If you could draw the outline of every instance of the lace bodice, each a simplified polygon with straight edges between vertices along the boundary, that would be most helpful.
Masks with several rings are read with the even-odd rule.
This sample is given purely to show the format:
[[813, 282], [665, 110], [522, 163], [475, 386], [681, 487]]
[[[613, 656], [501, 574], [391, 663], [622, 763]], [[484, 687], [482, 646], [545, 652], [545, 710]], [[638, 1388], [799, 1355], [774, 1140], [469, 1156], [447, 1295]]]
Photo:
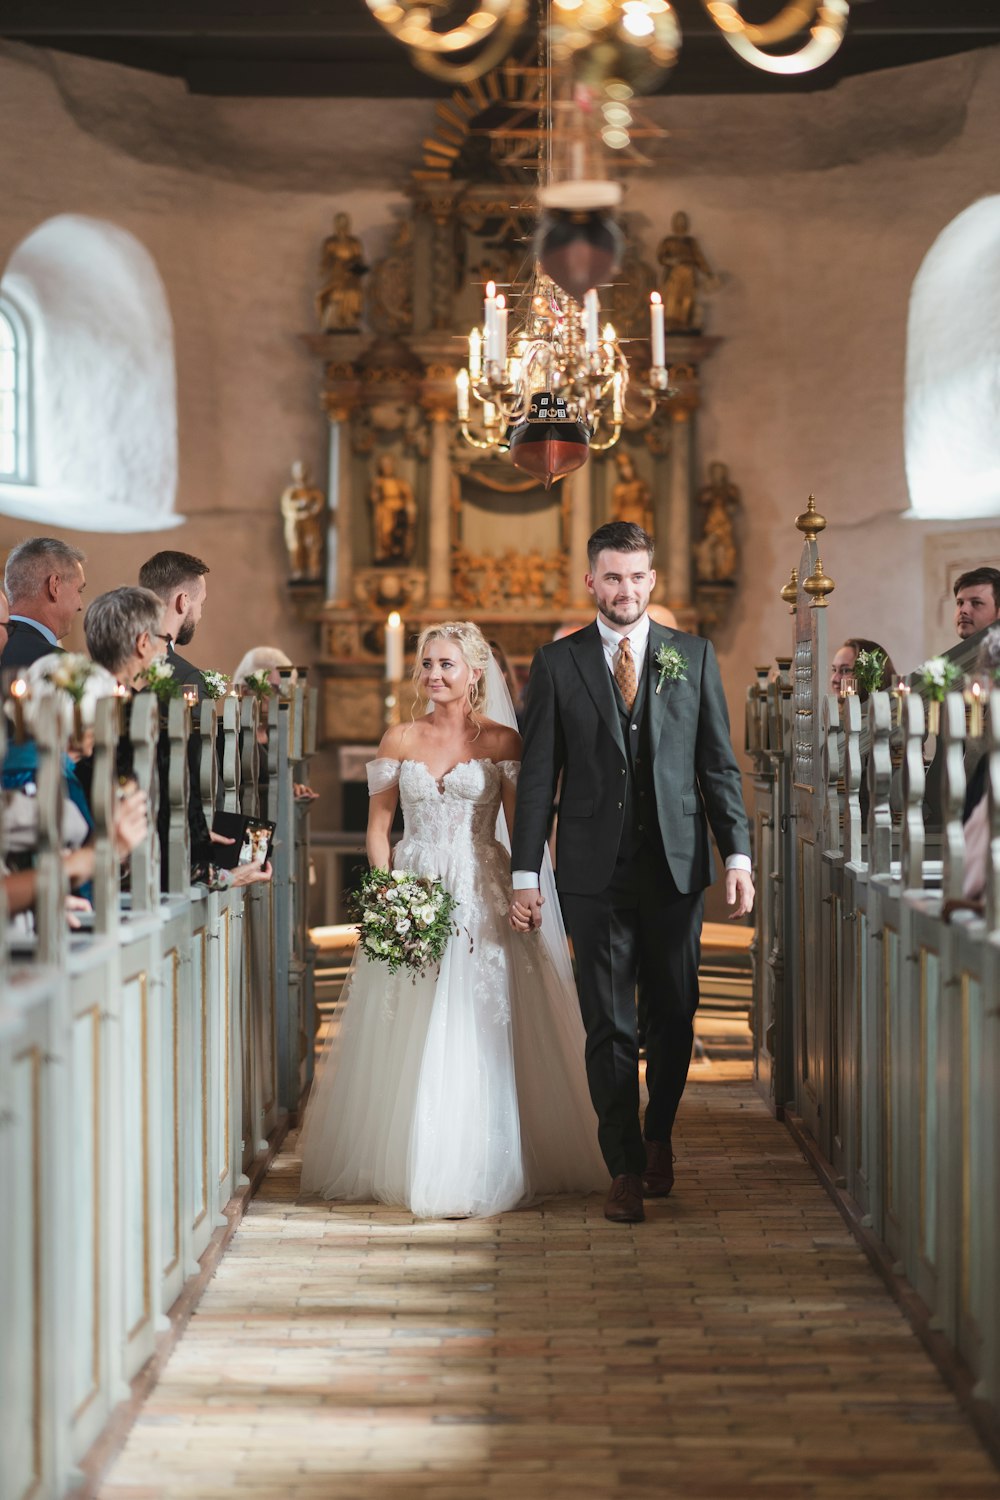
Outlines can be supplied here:
[[380, 758], [368, 764], [369, 792], [375, 794], [397, 784], [404, 818], [404, 834], [393, 855], [393, 867], [440, 878], [458, 902], [471, 901], [475, 908], [485, 900], [490, 906], [506, 905], [510, 887], [510, 869], [508, 852], [496, 839], [503, 778], [516, 783], [518, 762], [471, 759], [457, 764], [437, 780], [422, 761]]
[[516, 784], [518, 762], [471, 759], [457, 764], [437, 780], [422, 761], [381, 758], [368, 764], [369, 791], [374, 795], [398, 783], [405, 824], [404, 846], [421, 845], [443, 850], [449, 847], [454, 856], [461, 847], [481, 853], [495, 842], [502, 777]]

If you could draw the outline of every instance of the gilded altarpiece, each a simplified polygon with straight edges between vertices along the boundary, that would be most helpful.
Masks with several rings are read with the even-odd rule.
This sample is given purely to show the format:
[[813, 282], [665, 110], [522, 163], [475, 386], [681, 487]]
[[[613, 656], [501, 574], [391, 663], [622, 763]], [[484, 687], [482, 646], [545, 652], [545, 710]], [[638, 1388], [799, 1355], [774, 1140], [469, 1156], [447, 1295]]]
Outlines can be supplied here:
[[[468, 329], [481, 321], [484, 282], [523, 283], [530, 274], [534, 210], [523, 182], [490, 180], [495, 156], [476, 133], [475, 120], [497, 102], [470, 96], [441, 108], [464, 120], [464, 146], [454, 123], [442, 132], [443, 155], [425, 142], [425, 170], [414, 174], [408, 208], [396, 225], [386, 257], [357, 274], [363, 293], [362, 326], [302, 336], [322, 368], [321, 402], [329, 424], [329, 522], [326, 585], [296, 583], [290, 592], [298, 610], [319, 625], [325, 740], [377, 741], [385, 719], [384, 633], [387, 614], [396, 609], [404, 619], [409, 647], [426, 622], [453, 617], [472, 618], [503, 647], [516, 671], [524, 673], [535, 649], [566, 622], [583, 622], [593, 614], [584, 585], [587, 536], [626, 505], [644, 503], [659, 544], [657, 601], [671, 606], [683, 628], [698, 629], [702, 613], [694, 563], [697, 483], [693, 427], [699, 400], [699, 367], [720, 341], [697, 333], [666, 335], [672, 394], [650, 417], [640, 400], [618, 444], [548, 490], [512, 466], [507, 454], [470, 449], [456, 428], [455, 377], [464, 361]], [[641, 384], [649, 364], [648, 299], [658, 277], [625, 216], [626, 258], [615, 285], [602, 291], [604, 310], [624, 339], [633, 379]]]

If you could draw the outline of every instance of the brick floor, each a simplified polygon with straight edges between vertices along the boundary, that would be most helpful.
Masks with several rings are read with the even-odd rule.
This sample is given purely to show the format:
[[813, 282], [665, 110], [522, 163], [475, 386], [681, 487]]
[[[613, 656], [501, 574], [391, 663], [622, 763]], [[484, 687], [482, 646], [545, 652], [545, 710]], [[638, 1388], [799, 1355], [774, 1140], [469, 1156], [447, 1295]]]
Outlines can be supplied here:
[[555, 1497], [657, 1496], [659, 1500], [815, 1500], [1000, 1497], [1000, 1479], [959, 1408], [782, 1126], [773, 1121], [738, 1065], [693, 1070], [676, 1139], [678, 1182], [670, 1200], [650, 1204], [644, 1226], [612, 1226], [603, 1219], [599, 1197], [564, 1199], [488, 1221], [421, 1222], [395, 1210], [297, 1201], [297, 1163], [292, 1146], [278, 1159], [99, 1494], [107, 1500], [232, 1496], [324, 1499], [551, 1500]]

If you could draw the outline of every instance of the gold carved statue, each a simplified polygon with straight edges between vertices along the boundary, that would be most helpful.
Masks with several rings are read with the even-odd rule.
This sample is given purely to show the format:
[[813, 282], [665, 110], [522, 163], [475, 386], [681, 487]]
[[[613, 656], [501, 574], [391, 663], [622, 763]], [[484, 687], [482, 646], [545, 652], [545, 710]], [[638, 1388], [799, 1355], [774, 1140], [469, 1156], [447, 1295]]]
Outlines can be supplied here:
[[637, 475], [633, 458], [626, 450], [617, 450], [614, 456], [620, 477], [612, 488], [612, 516], [613, 520], [633, 523], [650, 533], [654, 532], [650, 485]]
[[369, 488], [369, 502], [371, 507], [373, 534], [373, 560], [376, 564], [391, 563], [410, 563], [414, 554], [416, 539], [417, 509], [411, 485], [395, 474], [395, 461], [391, 455], [384, 455], [378, 459], [376, 473]]
[[321, 284], [316, 297], [317, 314], [322, 332], [356, 331], [360, 325], [363, 302], [362, 278], [367, 270], [360, 240], [351, 232], [349, 215], [340, 211], [334, 218], [334, 233], [324, 240], [320, 261]]
[[283, 491], [280, 501], [291, 579], [297, 580], [320, 581], [322, 576], [325, 500], [323, 490], [310, 484], [309, 470], [300, 460], [292, 464], [293, 483]]
[[698, 493], [698, 503], [705, 507], [702, 536], [695, 548], [696, 570], [699, 582], [733, 582], [738, 568], [738, 555], [733, 526], [733, 515], [740, 505], [740, 492], [738, 487], [729, 480], [727, 464], [715, 461], [709, 465], [709, 481]]
[[673, 232], [662, 240], [658, 249], [658, 260], [663, 269], [662, 292], [665, 328], [671, 331], [696, 331], [700, 325], [699, 312], [696, 295], [700, 285], [707, 282], [711, 289], [715, 282], [711, 269], [697, 241], [689, 232], [689, 220], [686, 213], [679, 211], [673, 215], [671, 227]]

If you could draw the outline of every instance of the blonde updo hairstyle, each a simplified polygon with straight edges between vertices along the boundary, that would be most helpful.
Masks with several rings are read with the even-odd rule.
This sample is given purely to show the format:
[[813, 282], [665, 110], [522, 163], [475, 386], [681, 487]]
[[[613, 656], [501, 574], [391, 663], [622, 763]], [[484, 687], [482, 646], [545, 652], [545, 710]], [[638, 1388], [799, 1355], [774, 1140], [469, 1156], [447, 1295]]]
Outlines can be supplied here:
[[491, 651], [488, 643], [477, 625], [467, 621], [448, 621], [427, 626], [421, 633], [417, 644], [413, 672], [413, 681], [419, 701], [425, 701], [420, 684], [423, 657], [428, 643], [435, 639], [454, 641], [469, 670], [479, 670], [479, 678], [469, 684], [469, 703], [470, 717], [478, 724], [478, 714], [484, 709], [487, 698], [487, 668], [491, 658]]

